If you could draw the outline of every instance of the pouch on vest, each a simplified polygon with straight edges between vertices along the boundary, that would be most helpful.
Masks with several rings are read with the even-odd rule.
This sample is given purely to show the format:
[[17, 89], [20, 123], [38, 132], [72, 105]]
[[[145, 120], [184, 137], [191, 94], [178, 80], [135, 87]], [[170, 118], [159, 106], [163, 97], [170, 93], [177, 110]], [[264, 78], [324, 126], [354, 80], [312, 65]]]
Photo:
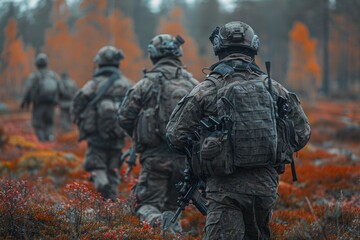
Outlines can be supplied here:
[[148, 104], [140, 114], [137, 121], [135, 132], [136, 132], [135, 139], [137, 152], [139, 152], [146, 147], [156, 147], [163, 142], [166, 142], [166, 126], [173, 111], [180, 100], [192, 90], [195, 85], [194, 84], [189, 73], [185, 73], [182, 68], [178, 68], [173, 78], [167, 78], [160, 72], [147, 72], [145, 76], [154, 83], [152, 87], [151, 95], [151, 99]]
[[79, 141], [80, 141], [84, 139], [88, 136], [96, 132], [96, 123], [97, 111], [95, 106], [89, 106], [85, 108], [85, 110], [80, 114], [79, 131], [80, 132]]
[[[212, 121], [220, 126], [211, 134], [206, 134], [206, 131], [201, 134], [201, 145], [199, 161], [203, 174], [215, 176], [227, 175], [233, 173], [237, 167], [242, 168], [248, 168], [268, 166], [273, 166], [276, 162], [277, 137], [276, 116], [276, 107], [272, 98], [265, 86], [263, 81], [260, 77], [256, 76], [254, 78], [246, 80], [238, 77], [229, 81], [211, 78], [209, 80], [215, 83], [217, 87], [217, 109], [218, 121]], [[222, 122], [221, 118], [226, 119], [228, 123]]]
[[60, 80], [59, 87], [61, 95], [60, 96], [61, 100], [72, 100], [77, 90], [75, 84], [70, 80], [62, 80], [61, 82]]
[[124, 137], [124, 133], [123, 132], [119, 126], [116, 121], [116, 117], [117, 105], [115, 102], [110, 99], [102, 99], [97, 105], [97, 119], [98, 117], [97, 126], [97, 131], [100, 136], [104, 139], [115, 139]]
[[192, 167], [194, 174], [201, 177], [208, 176], [222, 176], [231, 174], [235, 171], [233, 149], [228, 129], [231, 129], [232, 120], [226, 115], [219, 118], [214, 117], [210, 117], [210, 120], [201, 120], [202, 127], [201, 132], [199, 135], [199, 141], [192, 141]]
[[155, 118], [156, 120], [155, 113], [155, 109], [153, 108], [148, 108], [140, 113], [137, 122], [135, 132], [136, 135], [134, 137], [136, 144], [136, 148], [139, 152], [146, 147], [154, 147], [158, 146], [161, 142], [161, 140], [157, 133], [159, 132]]

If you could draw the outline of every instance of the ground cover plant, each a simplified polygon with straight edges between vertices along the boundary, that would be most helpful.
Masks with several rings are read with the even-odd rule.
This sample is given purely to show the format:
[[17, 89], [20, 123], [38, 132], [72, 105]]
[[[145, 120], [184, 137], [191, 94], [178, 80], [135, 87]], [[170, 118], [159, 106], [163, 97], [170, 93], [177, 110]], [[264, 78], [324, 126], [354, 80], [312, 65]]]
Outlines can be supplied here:
[[[97, 194], [89, 181], [89, 176], [82, 168], [82, 162], [86, 147], [86, 143], [77, 143], [77, 134], [76, 130], [66, 134], [59, 134], [55, 143], [39, 143], [31, 130], [29, 113], [0, 114], [0, 208], [0, 238], [13, 239], [181, 239], [201, 239], [201, 234], [205, 219], [193, 206], [188, 207], [181, 217], [184, 232], [183, 236], [162, 236], [160, 229], [153, 229], [145, 222], [139, 221], [133, 214], [133, 199], [130, 188], [136, 183], [140, 168], [138, 164], [127, 179], [124, 175], [126, 164], [119, 170], [123, 178], [119, 190], [120, 194], [117, 203], [105, 201]], [[319, 100], [315, 103], [304, 105], [312, 126], [312, 138], [309, 144], [296, 155], [296, 163], [298, 182], [293, 183], [290, 168], [281, 177], [278, 202], [271, 221], [272, 239], [358, 239], [360, 235], [360, 111], [356, 102], [332, 102]], [[131, 146], [128, 140], [126, 148]]]

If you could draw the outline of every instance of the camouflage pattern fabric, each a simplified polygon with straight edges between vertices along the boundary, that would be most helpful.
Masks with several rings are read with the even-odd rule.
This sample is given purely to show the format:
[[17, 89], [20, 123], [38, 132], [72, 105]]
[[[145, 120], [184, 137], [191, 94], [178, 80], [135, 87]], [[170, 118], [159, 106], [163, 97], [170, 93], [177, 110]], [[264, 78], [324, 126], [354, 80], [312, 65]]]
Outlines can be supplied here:
[[55, 129], [54, 125], [55, 109], [55, 105], [53, 104], [49, 104], [43, 103], [45, 104], [34, 104], [32, 110], [32, 125], [35, 131], [36, 135], [39, 140], [43, 142], [46, 141], [53, 141], [55, 138]]
[[67, 132], [71, 131], [72, 127], [71, 115], [70, 108], [60, 108], [60, 119], [61, 129], [63, 132]]
[[120, 158], [122, 154], [121, 150], [115, 149], [110, 149], [98, 147], [93, 145], [89, 144], [86, 152], [84, 165], [84, 169], [89, 172], [90, 172], [93, 183], [98, 192], [100, 192], [104, 198], [113, 199], [111, 200], [115, 201], [117, 196], [118, 191], [117, 189], [121, 179], [119, 173], [120, 162]]
[[[175, 184], [182, 179], [183, 173], [185, 166], [185, 157], [172, 151], [163, 139], [157, 146], [151, 147], [145, 147], [141, 153], [141, 164], [142, 166], [139, 179], [133, 191], [137, 201], [136, 211], [138, 216], [142, 219], [147, 221], [154, 226], [160, 226], [155, 223], [158, 222], [161, 226], [161, 216], [166, 211], [174, 211], [177, 207], [177, 192], [175, 188]], [[155, 89], [154, 82], [144, 78], [139, 81], [128, 93], [118, 113], [119, 123], [122, 128], [126, 131], [129, 136], [133, 136], [139, 114], [143, 110], [156, 105], [156, 94], [152, 94]], [[167, 79], [173, 79], [178, 70], [185, 71], [179, 59], [174, 57], [167, 57], [159, 60], [155, 65], [151, 71], [157, 71], [162, 72]], [[194, 79], [188, 79], [195, 86], [198, 82]]]
[[153, 157], [149, 157], [141, 160], [141, 170], [137, 184], [133, 187], [133, 193], [136, 199], [136, 213], [139, 218], [148, 222], [154, 227], [158, 226], [162, 223], [161, 218], [163, 212], [168, 211], [174, 212], [177, 208], [177, 203], [178, 193], [175, 187], [176, 183], [183, 179], [183, 171], [185, 167], [185, 158], [181, 156], [175, 157], [169, 156], [159, 157], [155, 156]]
[[[129, 136], [134, 136], [134, 133], [139, 114], [144, 110], [155, 107], [157, 103], [156, 82], [145, 77], [138, 82], [133, 88], [131, 88], [123, 102], [118, 114], [119, 123]], [[183, 68], [180, 59], [173, 57], [169, 57], [167, 58], [163, 58], [158, 61], [150, 72], [161, 72], [165, 79], [174, 79], [179, 69], [186, 74], [191, 75]], [[164, 139], [165, 135], [156, 146], [144, 146], [141, 150], [142, 158], [149, 156], [174, 155], [173, 151], [168, 146]], [[199, 82], [193, 78], [189, 78], [189, 82], [193, 87]], [[166, 123], [161, 123], [164, 125], [163, 128], [165, 128]], [[140, 152], [137, 146], [137, 152]]]
[[[124, 145], [124, 135], [119, 127], [113, 129], [117, 134], [111, 137], [105, 139], [101, 133], [97, 131], [98, 129], [98, 124], [102, 124], [102, 122], [98, 121], [99, 116], [95, 114], [96, 115], [92, 117], [84, 116], [83, 114], [88, 107], [89, 102], [97, 95], [97, 91], [106, 83], [111, 74], [97, 77], [89, 81], [76, 93], [74, 98], [72, 102], [71, 111], [71, 115], [73, 122], [79, 125], [81, 121], [90, 121], [94, 131], [86, 136], [86, 140], [90, 143], [95, 146], [112, 149], [121, 149]], [[128, 79], [122, 75], [121, 75], [107, 91], [95, 107], [95, 109], [100, 105], [102, 100], [109, 100], [117, 106], [121, 103], [127, 91], [130, 87], [130, 83]], [[80, 135], [83, 134], [80, 128]], [[114, 124], [117, 125], [114, 120]]]
[[55, 138], [55, 131], [54, 124], [55, 110], [56, 102], [49, 102], [39, 101], [36, 99], [37, 83], [40, 79], [39, 78], [40, 75], [48, 75], [52, 76], [57, 80], [59, 79], [58, 75], [54, 72], [46, 68], [32, 73], [30, 75], [25, 82], [25, 93], [22, 102], [22, 107], [28, 107], [32, 104], [32, 125], [35, 131], [37, 138], [41, 141], [53, 141]]
[[[209, 202], [210, 211], [207, 218], [204, 239], [242, 239], [241, 234], [247, 239], [269, 239], [268, 225], [277, 194], [277, 189], [279, 181], [279, 177], [276, 171], [273, 167], [259, 167], [255, 168], [245, 169], [238, 168], [233, 174], [222, 177], [206, 177], [206, 183], [207, 187], [206, 191]], [[188, 139], [192, 137], [200, 122], [204, 117], [217, 114], [216, 104], [217, 100], [217, 87], [210, 81], [204, 81], [197, 86], [188, 96], [181, 101], [175, 109], [171, 117], [167, 126], [167, 138], [172, 147], [182, 152], [188, 145]], [[299, 118], [307, 126], [305, 130], [301, 129], [302, 138], [298, 141], [307, 141], [310, 130], [310, 126], [301, 106], [294, 103], [293, 98], [289, 98], [289, 92], [277, 82], [273, 80], [273, 92], [282, 96], [289, 100], [290, 110], [290, 114]], [[231, 57], [221, 60], [226, 61], [240, 60], [247, 56], [240, 54], [232, 54]], [[264, 207], [255, 208], [256, 205], [264, 203]], [[246, 72], [245, 75], [250, 76], [252, 72]], [[246, 203], [246, 197], [252, 201]], [[227, 221], [220, 216], [228, 218]], [[224, 223], [229, 224], [227, 228]], [[268, 199], [274, 199], [272, 202]]]
[[67, 77], [61, 79], [59, 86], [60, 92], [59, 98], [60, 114], [61, 128], [63, 132], [66, 132], [71, 131], [72, 122], [71, 119], [71, 114], [70, 109], [72, 100], [75, 95], [77, 91], [77, 86], [74, 80], [71, 79]]
[[208, 212], [203, 239], [216, 240], [232, 240], [243, 239], [247, 240], [258, 239], [270, 239], [270, 230], [268, 224], [271, 218], [272, 210], [276, 203], [276, 196], [261, 196], [233, 193], [220, 193], [216, 192], [207, 194], [208, 204]]
[[[91, 178], [96, 189], [101, 193], [104, 198], [108, 198], [115, 201], [117, 196], [117, 188], [120, 182], [119, 167], [121, 154], [121, 150], [124, 145], [124, 135], [120, 129], [117, 133], [119, 133], [105, 139], [99, 130], [98, 132], [99, 115], [97, 114], [91, 119], [84, 119], [89, 120], [95, 125], [91, 127], [95, 130], [89, 135], [87, 135], [85, 139], [88, 143], [88, 147], [85, 158], [84, 165], [84, 169], [91, 173]], [[89, 81], [77, 92], [72, 102], [71, 111], [73, 121], [78, 124], [82, 121], [83, 113], [86, 109], [90, 101], [97, 96], [97, 92], [108, 80], [112, 73], [111, 72], [104, 74]], [[104, 99], [113, 104], [119, 105], [128, 89], [130, 86], [129, 80], [120, 74], [121, 78], [117, 79], [113, 83], [101, 98], [100, 102]], [[112, 118], [113, 118], [115, 124], [115, 116], [116, 110], [114, 110]], [[95, 109], [100, 107], [102, 107], [96, 104]], [[117, 68], [113, 68], [116, 72]]]
[[59, 104], [61, 108], [70, 108], [72, 100], [76, 93], [78, 89], [77, 85], [76, 85], [75, 81], [67, 77], [66, 78], [62, 78], [60, 82], [59, 83], [60, 94], [59, 97]]
[[183, 179], [183, 171], [185, 167], [185, 158], [181, 156], [173, 157], [170, 156], [166, 157], [161, 157], [156, 156], [150, 157], [141, 160], [141, 166], [142, 166], [139, 178], [134, 190], [134, 194], [138, 202], [138, 206], [139, 208], [144, 205], [148, 205], [155, 206], [161, 212], [168, 210], [173, 211], [177, 209], [177, 191], [174, 186], [178, 182]]

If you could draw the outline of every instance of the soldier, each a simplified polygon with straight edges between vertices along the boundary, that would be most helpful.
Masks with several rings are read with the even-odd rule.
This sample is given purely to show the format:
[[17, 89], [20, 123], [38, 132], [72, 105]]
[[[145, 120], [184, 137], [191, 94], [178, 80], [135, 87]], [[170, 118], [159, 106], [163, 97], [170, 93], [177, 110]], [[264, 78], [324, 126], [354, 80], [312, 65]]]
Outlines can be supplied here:
[[59, 78], [57, 74], [49, 69], [48, 68], [48, 59], [45, 53], [41, 53], [36, 56], [35, 63], [37, 70], [30, 75], [26, 81], [25, 86], [25, 94], [21, 104], [21, 109], [29, 109], [31, 103], [32, 105], [32, 125], [35, 130], [36, 135], [39, 140], [43, 142], [48, 141], [53, 141], [55, 137], [54, 130], [54, 124], [55, 106], [57, 105], [59, 98]]
[[69, 78], [68, 74], [65, 71], [61, 76], [61, 80], [59, 85], [60, 93], [60, 102], [59, 100], [60, 110], [61, 128], [63, 132], [67, 132], [71, 131], [71, 116], [70, 109], [72, 101], [73, 98], [78, 89], [76, 84], [73, 80]]
[[[235, 21], [216, 28], [210, 37], [215, 54], [220, 60], [212, 66], [210, 74], [185, 98], [179, 102], [172, 115], [167, 126], [167, 138], [170, 146], [180, 151], [191, 151], [193, 155], [191, 159], [192, 170], [194, 174], [205, 179], [206, 183], [206, 196], [208, 203], [208, 211], [203, 239], [270, 239], [269, 222], [276, 202], [280, 171], [284, 163], [292, 162], [292, 153], [302, 148], [308, 141], [310, 137], [310, 126], [306, 117], [295, 94], [288, 91], [276, 81], [269, 80], [269, 76], [263, 73], [255, 63], [255, 59], [259, 46], [259, 39], [250, 26], [240, 21]], [[294, 125], [290, 141], [292, 145], [284, 152], [280, 145], [284, 143], [282, 134], [281, 124], [288, 121]], [[286, 117], [282, 116], [280, 109], [284, 109]], [[291, 132], [289, 127], [286, 131]]]
[[74, 121], [77, 125], [79, 129], [79, 141], [84, 140], [88, 141], [88, 147], [85, 158], [84, 167], [86, 171], [90, 172], [91, 178], [96, 189], [101, 193], [104, 198], [116, 201], [118, 188], [120, 181], [119, 169], [120, 165], [121, 150], [124, 145], [124, 134], [116, 122], [116, 112], [119, 105], [130, 86], [128, 79], [118, 70], [121, 61], [124, 57], [122, 51], [112, 46], [105, 46], [99, 50], [94, 60], [97, 66], [92, 79], [85, 84], [76, 94], [73, 100], [71, 113]]
[[133, 190], [137, 202], [136, 209], [136, 213], [141, 220], [145, 220], [154, 227], [161, 225], [162, 229], [168, 228], [168, 231], [173, 233], [182, 231], [179, 222], [171, 226], [167, 226], [176, 207], [177, 197], [177, 193], [175, 189], [175, 184], [182, 179], [185, 162], [184, 157], [172, 151], [167, 144], [165, 140], [165, 128], [171, 113], [179, 100], [185, 95], [191, 91], [198, 82], [192, 76], [189, 72], [185, 70], [180, 59], [182, 55], [182, 50], [181, 45], [185, 42], [180, 36], [174, 37], [168, 34], [160, 34], [152, 39], [148, 46], [148, 52], [151, 60], [154, 65], [150, 71], [145, 71], [145, 76], [134, 87], [130, 89], [118, 112], [119, 123], [129, 136], [133, 136], [133, 140], [137, 152], [140, 153], [141, 172], [137, 183]]

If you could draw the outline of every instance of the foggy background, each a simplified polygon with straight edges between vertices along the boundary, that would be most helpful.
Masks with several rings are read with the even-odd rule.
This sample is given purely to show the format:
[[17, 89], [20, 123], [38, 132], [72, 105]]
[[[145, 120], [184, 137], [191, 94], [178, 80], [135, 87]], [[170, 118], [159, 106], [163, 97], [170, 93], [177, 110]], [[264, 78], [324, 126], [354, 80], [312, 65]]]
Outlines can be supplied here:
[[205, 78], [200, 69], [209, 66], [216, 61], [208, 38], [214, 28], [229, 21], [240, 20], [252, 26], [260, 39], [260, 48], [256, 61], [263, 69], [264, 61], [272, 61], [272, 76], [289, 89], [297, 92], [310, 99], [315, 99], [320, 96], [328, 96], [332, 98], [358, 98], [360, 90], [360, 0], [327, 1], [297, 0], [164, 0], [147, 1], [143, 0], [49, 0], [17, 1], [0, 0], [0, 69], [1, 101], [19, 98], [23, 90], [22, 84], [30, 72], [34, 70], [34, 58], [37, 52], [45, 52], [49, 58], [49, 67], [59, 73], [66, 72], [81, 86], [91, 78], [94, 67], [93, 58], [100, 47], [110, 44], [122, 49], [126, 56], [121, 65], [122, 72], [135, 82], [141, 78], [143, 67], [151, 68], [151, 64], [148, 60], [146, 50], [148, 42], [158, 33], [180, 34], [185, 40], [183, 62], [200, 82]]

